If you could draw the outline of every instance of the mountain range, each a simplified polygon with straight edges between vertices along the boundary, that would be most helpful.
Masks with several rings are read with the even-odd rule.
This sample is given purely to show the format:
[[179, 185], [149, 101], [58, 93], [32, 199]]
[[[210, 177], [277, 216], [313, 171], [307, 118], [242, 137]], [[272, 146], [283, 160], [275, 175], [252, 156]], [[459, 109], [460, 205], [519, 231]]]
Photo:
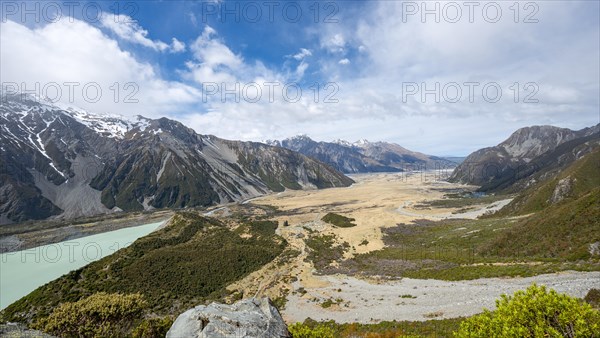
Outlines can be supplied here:
[[293, 151], [260, 143], [231, 141], [208, 135], [201, 135], [180, 123], [166, 118], [150, 119], [139, 116], [132, 120], [119, 116], [91, 114], [81, 109], [54, 105], [32, 97], [20, 95], [3, 96], [0, 108], [0, 224], [4, 224], [57, 216], [68, 218], [120, 211], [150, 210], [156, 208], [183, 208], [238, 201], [285, 189], [307, 189], [349, 186], [353, 181], [328, 165]]
[[458, 163], [443, 158], [412, 151], [393, 143], [381, 142], [370, 142], [364, 139], [353, 143], [342, 140], [338, 140], [331, 142], [318, 142], [305, 135], [300, 135], [282, 140], [270, 140], [265, 142], [268, 144], [293, 150], [321, 161], [344, 173], [391, 172], [399, 172], [409, 170], [440, 169], [454, 168]]
[[0, 107], [0, 223], [4, 224], [55, 217], [69, 218], [114, 212], [204, 206], [239, 201], [287, 189], [313, 189], [348, 186], [354, 182], [342, 173], [395, 172], [411, 170], [456, 168], [448, 181], [480, 186], [479, 191], [509, 193], [516, 192], [552, 177], [600, 145], [600, 125], [576, 131], [550, 126], [536, 126], [521, 128], [500, 144], [475, 151], [459, 164], [444, 158], [414, 152], [392, 143], [362, 140], [352, 143], [346, 141], [318, 142], [302, 135], [279, 141], [253, 142], [230, 141], [210, 135], [202, 135], [176, 121], [165, 118], [151, 119], [140, 116], [130, 119], [115, 115], [94, 115], [82, 109], [48, 103], [30, 96], [14, 95], [3, 97]]
[[539, 182], [554, 176], [579, 159], [597, 149], [600, 144], [600, 124], [594, 126], [575, 131], [570, 129], [551, 126], [534, 126], [518, 129], [507, 139], [496, 146], [479, 149], [471, 154], [455, 169], [448, 181], [470, 184], [480, 186], [479, 192], [510, 193], [519, 191]]

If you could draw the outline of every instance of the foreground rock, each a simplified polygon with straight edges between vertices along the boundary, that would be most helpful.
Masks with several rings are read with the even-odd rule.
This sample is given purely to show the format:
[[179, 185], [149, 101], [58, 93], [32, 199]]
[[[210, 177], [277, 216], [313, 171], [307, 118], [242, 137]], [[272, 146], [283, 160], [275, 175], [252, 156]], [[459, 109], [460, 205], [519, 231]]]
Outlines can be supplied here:
[[286, 325], [279, 312], [267, 297], [259, 299], [254, 298], [242, 300], [232, 305], [213, 303], [207, 306], [201, 305], [187, 311], [180, 315], [167, 333], [167, 338], [184, 337], [213, 338], [235, 337], [246, 338], [276, 338], [291, 337]]

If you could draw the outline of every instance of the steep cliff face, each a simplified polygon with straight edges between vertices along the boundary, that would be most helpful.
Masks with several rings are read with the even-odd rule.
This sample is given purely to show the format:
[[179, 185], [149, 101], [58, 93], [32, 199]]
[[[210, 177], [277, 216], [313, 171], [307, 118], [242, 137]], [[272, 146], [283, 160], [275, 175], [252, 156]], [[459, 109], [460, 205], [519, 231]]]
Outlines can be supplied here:
[[537, 126], [522, 128], [513, 133], [508, 139], [496, 146], [478, 150], [468, 156], [454, 171], [449, 180], [453, 182], [467, 183], [481, 186], [481, 191], [497, 191], [509, 189], [516, 190], [528, 186], [534, 174], [541, 179], [567, 166], [591, 151], [600, 143], [600, 124], [596, 126], [575, 131], [569, 129], [550, 126]]
[[47, 218], [51, 216], [72, 217], [124, 210], [128, 211], [158, 208], [181, 208], [236, 201], [283, 189], [321, 188], [350, 185], [352, 181], [329, 166], [295, 152], [256, 143], [228, 141], [212, 136], [200, 135], [178, 122], [164, 118], [152, 120], [138, 116], [134, 121], [118, 116], [94, 115], [79, 109], [59, 107], [21, 95], [4, 97], [0, 106], [0, 168], [0, 224]]
[[280, 141], [267, 141], [268, 144], [296, 151], [330, 165], [337, 170], [347, 173], [388, 172], [397, 172], [409, 169], [429, 169], [452, 168], [456, 166], [454, 162], [441, 158], [411, 151], [396, 144], [384, 142], [370, 142], [364, 139], [353, 143], [341, 140], [330, 142], [317, 142], [304, 135], [300, 135]]

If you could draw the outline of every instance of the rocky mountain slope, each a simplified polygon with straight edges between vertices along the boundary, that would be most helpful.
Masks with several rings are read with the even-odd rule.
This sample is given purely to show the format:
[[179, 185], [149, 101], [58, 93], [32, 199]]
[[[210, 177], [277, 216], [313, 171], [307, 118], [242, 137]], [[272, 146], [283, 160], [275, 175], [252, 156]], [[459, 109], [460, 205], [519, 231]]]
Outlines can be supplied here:
[[489, 192], [513, 192], [525, 188], [541, 179], [552, 176], [586, 154], [590, 153], [600, 142], [600, 124], [596, 126], [575, 131], [569, 129], [550, 126], [537, 126], [522, 128], [513, 133], [508, 139], [496, 146], [480, 149], [469, 155], [454, 171], [449, 180], [453, 182], [467, 183], [481, 186], [480, 191]]
[[564, 169], [552, 175], [546, 173], [547, 178], [541, 178], [537, 177], [536, 182], [520, 192], [508, 205], [495, 214], [495, 216], [508, 216], [525, 215], [544, 210], [549, 210], [568, 203], [575, 202], [588, 196], [592, 191], [600, 189], [600, 148], [599, 144], [592, 152], [574, 161]]
[[508, 205], [489, 217], [504, 219], [508, 216], [521, 216], [513, 227], [499, 232], [494, 239], [485, 250], [489, 252], [499, 252], [503, 253], [518, 252], [526, 255], [536, 252], [542, 252], [545, 257], [563, 257], [567, 260], [582, 260], [600, 257], [600, 186], [600, 146], [596, 146], [594, 150], [578, 159], [562, 170], [544, 179], [539, 179], [518, 194]]
[[164, 118], [153, 120], [139, 116], [132, 121], [120, 116], [94, 115], [80, 109], [55, 106], [28, 96], [16, 95], [3, 97], [0, 106], [0, 224], [58, 216], [66, 218], [118, 211], [146, 210], [156, 208], [182, 208], [237, 201], [274, 191], [333, 187], [350, 185], [353, 181], [327, 165], [293, 151], [260, 144], [229, 141], [212, 136], [200, 135], [178, 122]]
[[443, 169], [456, 167], [456, 163], [442, 158], [411, 151], [396, 144], [383, 142], [370, 142], [366, 140], [362, 140], [352, 143], [340, 139], [333, 142], [317, 142], [304, 135], [300, 135], [280, 141], [266, 141], [267, 144], [290, 149], [319, 160], [328, 164], [340, 171], [347, 173], [384, 172], [397, 172], [406, 170]]

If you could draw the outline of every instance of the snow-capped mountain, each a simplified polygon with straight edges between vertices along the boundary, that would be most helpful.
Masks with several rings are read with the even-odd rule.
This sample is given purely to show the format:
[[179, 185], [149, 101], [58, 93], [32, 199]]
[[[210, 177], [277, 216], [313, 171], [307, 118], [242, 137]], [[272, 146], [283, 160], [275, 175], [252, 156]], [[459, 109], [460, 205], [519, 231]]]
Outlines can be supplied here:
[[0, 106], [0, 224], [58, 216], [67, 218], [101, 213], [159, 208], [179, 208], [208, 205], [241, 200], [273, 191], [320, 188], [350, 185], [352, 180], [328, 166], [295, 152], [258, 143], [249, 143], [225, 140], [212, 136], [200, 135], [178, 122], [164, 118], [154, 120], [139, 116], [133, 119], [112, 115], [96, 115], [77, 108], [52, 105], [34, 98], [19, 96], [3, 97]]
[[280, 141], [267, 141], [268, 144], [285, 148], [296, 151], [324, 162], [345, 173], [388, 172], [398, 172], [403, 170], [454, 168], [457, 164], [445, 159], [408, 150], [396, 144], [384, 142], [370, 142], [364, 138], [353, 143], [339, 139], [332, 142], [317, 142], [305, 135], [299, 135]]

